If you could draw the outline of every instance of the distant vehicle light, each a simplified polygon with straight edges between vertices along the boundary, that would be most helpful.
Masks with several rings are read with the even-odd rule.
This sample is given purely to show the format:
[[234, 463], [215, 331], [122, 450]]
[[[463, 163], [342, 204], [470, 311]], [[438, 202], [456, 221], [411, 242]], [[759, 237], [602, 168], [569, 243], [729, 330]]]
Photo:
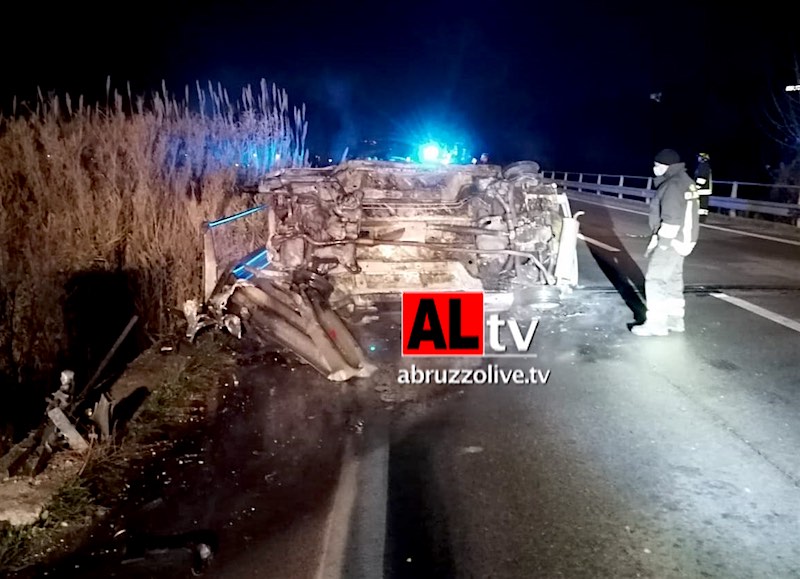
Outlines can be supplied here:
[[421, 157], [423, 162], [432, 163], [439, 161], [440, 149], [438, 145], [433, 143], [423, 145], [421, 152]]
[[786, 86], [786, 92], [796, 92], [800, 91], [800, 84], [796, 85], [790, 85]]

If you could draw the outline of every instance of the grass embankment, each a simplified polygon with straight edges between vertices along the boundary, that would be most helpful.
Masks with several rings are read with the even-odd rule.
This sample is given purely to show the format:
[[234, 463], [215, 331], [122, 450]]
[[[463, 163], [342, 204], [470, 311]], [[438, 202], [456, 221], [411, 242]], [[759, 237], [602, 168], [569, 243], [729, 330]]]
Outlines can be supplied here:
[[[38, 402], [58, 385], [58, 373], [66, 367], [75, 370], [78, 385], [87, 380], [134, 311], [140, 318], [141, 339], [146, 343], [174, 331], [183, 320], [175, 311], [185, 300], [201, 298], [202, 223], [247, 208], [253, 200], [236, 193], [236, 183], [251, 183], [272, 168], [305, 163], [306, 109], [290, 109], [286, 93], [262, 83], [258, 92], [246, 87], [238, 101], [220, 87], [187, 89], [181, 100], [164, 90], [147, 98], [109, 92], [108, 105], [88, 105], [81, 99], [53, 96], [29, 106], [15, 105], [14, 114], [0, 117], [0, 352], [0, 385], [29, 406]], [[264, 216], [258, 214], [214, 230], [221, 266], [263, 242]], [[4, 404], [0, 416], [0, 427], [21, 410]], [[9, 437], [0, 430], [0, 453]], [[78, 308], [76, 295], [88, 296]], [[102, 285], [109, 277], [120, 283]]]
[[[33, 104], [15, 103], [11, 113], [0, 116], [0, 306], [0, 395], [16, 404], [3, 404], [0, 416], [0, 453], [31, 426], [19, 417], [29, 415], [29, 422], [40, 420], [45, 396], [55, 389], [61, 369], [75, 369], [78, 388], [86, 382], [133, 312], [140, 317], [138, 341], [144, 346], [181, 331], [182, 316], [175, 312], [185, 300], [202, 298], [202, 223], [249, 207], [253, 201], [235, 193], [240, 182], [251, 184], [272, 168], [306, 163], [306, 109], [290, 108], [286, 93], [262, 82], [255, 92], [248, 86], [237, 100], [220, 86], [187, 88], [180, 99], [163, 88], [146, 98], [107, 89], [107, 103], [91, 105], [67, 95], [43, 97]], [[148, 386], [153, 391], [126, 434], [125, 444], [95, 447], [79, 476], [66, 481], [39, 522], [26, 527], [0, 528], [0, 568], [53, 548], [63, 525], [83, 524], [120, 490], [138, 451], [162, 430], [183, 424], [220, 369], [217, 356], [200, 348], [195, 355], [156, 356], [159, 369]], [[264, 215], [258, 214], [214, 231], [221, 267], [264, 242]], [[74, 305], [76, 293], [85, 295], [81, 307]], [[10, 436], [7, 425], [16, 420], [17, 432]]]

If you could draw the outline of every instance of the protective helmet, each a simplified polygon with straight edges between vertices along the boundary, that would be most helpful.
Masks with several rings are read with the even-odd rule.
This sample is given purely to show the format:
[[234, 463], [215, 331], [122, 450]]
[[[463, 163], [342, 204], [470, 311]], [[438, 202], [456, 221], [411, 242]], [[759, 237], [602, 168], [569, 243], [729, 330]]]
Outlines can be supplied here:
[[706, 161], [710, 160], [710, 156], [708, 153], [702, 152], [698, 154], [698, 157], [702, 160]]

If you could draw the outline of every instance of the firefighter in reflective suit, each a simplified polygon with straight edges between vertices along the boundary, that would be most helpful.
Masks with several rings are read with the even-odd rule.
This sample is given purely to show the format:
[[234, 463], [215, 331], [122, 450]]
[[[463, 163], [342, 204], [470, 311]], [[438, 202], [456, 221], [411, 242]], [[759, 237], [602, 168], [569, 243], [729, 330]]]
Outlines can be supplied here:
[[697, 242], [699, 226], [699, 194], [697, 185], [689, 176], [677, 152], [667, 148], [656, 155], [653, 169], [657, 191], [651, 202], [649, 220], [652, 236], [645, 255], [650, 258], [645, 278], [645, 293], [647, 308], [646, 322], [630, 329], [636, 336], [665, 336], [672, 332], [683, 332], [685, 309], [683, 272], [684, 260], [693, 250]]
[[712, 174], [710, 164], [710, 157], [708, 153], [699, 153], [694, 178], [697, 185], [700, 198], [699, 219], [701, 223], [704, 223], [709, 213], [709, 199], [712, 192]]

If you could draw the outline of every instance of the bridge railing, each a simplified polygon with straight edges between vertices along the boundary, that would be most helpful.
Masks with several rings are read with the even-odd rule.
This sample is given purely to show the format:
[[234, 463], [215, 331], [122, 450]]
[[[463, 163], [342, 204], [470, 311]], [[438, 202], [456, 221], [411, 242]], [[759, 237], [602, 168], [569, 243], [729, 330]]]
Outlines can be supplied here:
[[[709, 208], [720, 213], [726, 213], [731, 217], [742, 216], [746, 217], [767, 215], [785, 218], [791, 221], [800, 228], [800, 186], [782, 185], [773, 185], [734, 181], [721, 181], [713, 180], [713, 194], [709, 200]], [[649, 204], [655, 193], [653, 186], [653, 177], [576, 173], [550, 171], [544, 173], [545, 177], [568, 191], [576, 191], [639, 201]], [[798, 199], [794, 202], [779, 202], [760, 199], [774, 191], [778, 191]]]

